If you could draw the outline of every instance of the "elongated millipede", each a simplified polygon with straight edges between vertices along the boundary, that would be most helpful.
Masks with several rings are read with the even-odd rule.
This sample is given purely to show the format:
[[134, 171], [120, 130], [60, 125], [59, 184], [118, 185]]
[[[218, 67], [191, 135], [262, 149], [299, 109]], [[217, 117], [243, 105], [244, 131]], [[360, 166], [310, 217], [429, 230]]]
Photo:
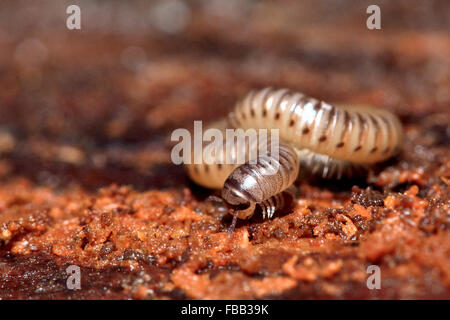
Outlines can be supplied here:
[[[337, 107], [296, 92], [285, 89], [266, 88], [258, 91], [252, 91], [237, 103], [233, 111], [217, 125], [218, 128], [265, 129], [279, 129], [280, 149], [288, 158], [273, 177], [261, 176], [260, 172], [267, 168], [263, 157], [259, 157], [257, 163], [252, 165], [247, 163], [241, 166], [234, 164], [224, 164], [225, 148], [211, 154], [213, 165], [207, 164], [186, 165], [189, 176], [197, 183], [209, 188], [223, 188], [221, 197], [238, 218], [250, 218], [257, 203], [264, 203], [288, 187], [293, 183], [298, 172], [298, 168], [293, 168], [293, 164], [300, 162], [301, 171], [308, 171], [326, 178], [349, 176], [354, 172], [371, 164], [388, 159], [400, 149], [403, 137], [401, 124], [395, 115], [387, 111], [369, 107]], [[246, 187], [247, 181], [259, 181], [250, 187]], [[250, 150], [256, 146], [247, 143], [246, 150]], [[237, 149], [228, 149], [233, 155]], [[224, 145], [231, 142], [226, 140]]]
[[398, 149], [402, 141], [402, 127], [396, 116], [389, 112], [381, 109], [361, 106], [356, 107], [336, 107], [302, 94], [293, 92], [287, 89], [277, 89], [268, 88], [258, 91], [252, 91], [242, 100], [237, 103], [233, 112], [229, 114], [230, 122], [233, 127], [261, 129], [280, 129], [280, 138], [300, 149], [307, 149], [313, 152], [325, 155], [335, 159], [348, 161], [359, 164], [370, 164], [384, 160], [392, 156]]

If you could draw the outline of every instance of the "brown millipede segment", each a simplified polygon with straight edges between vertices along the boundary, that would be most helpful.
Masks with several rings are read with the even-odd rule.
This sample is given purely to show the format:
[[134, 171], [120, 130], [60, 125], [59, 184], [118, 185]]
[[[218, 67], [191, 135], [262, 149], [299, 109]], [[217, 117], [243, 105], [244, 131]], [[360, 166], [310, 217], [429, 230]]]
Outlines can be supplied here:
[[[268, 167], [268, 160], [273, 160], [270, 153], [259, 157], [255, 163], [246, 163], [242, 165], [185, 165], [189, 175], [196, 183], [209, 188], [222, 188], [222, 199], [234, 216], [234, 224], [236, 218], [245, 219], [251, 217], [257, 204], [261, 207], [264, 217], [271, 218], [276, 209], [282, 204], [278, 195], [292, 185], [299, 173], [307, 171], [325, 178], [337, 178], [348, 177], [374, 163], [388, 159], [400, 150], [403, 136], [401, 123], [395, 115], [385, 110], [364, 106], [334, 106], [302, 94], [285, 89], [266, 88], [258, 91], [252, 91], [237, 103], [233, 111], [216, 126], [221, 128], [262, 129], [279, 129], [279, 169], [275, 174], [269, 175], [262, 174]], [[215, 160], [223, 160], [227, 156], [224, 148], [214, 154]], [[258, 146], [247, 144], [245, 149], [250, 150]], [[237, 149], [231, 149], [232, 159]], [[231, 142], [225, 141], [224, 145]]]

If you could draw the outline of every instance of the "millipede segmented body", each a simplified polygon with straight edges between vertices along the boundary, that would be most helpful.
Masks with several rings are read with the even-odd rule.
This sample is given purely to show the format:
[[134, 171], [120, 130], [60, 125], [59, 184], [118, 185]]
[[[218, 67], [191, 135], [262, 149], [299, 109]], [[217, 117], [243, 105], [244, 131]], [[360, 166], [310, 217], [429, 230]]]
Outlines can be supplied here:
[[398, 149], [402, 139], [402, 133], [401, 126], [397, 118], [387, 111], [379, 109], [366, 107], [351, 108], [342, 107], [338, 108], [326, 103], [307, 96], [284, 89], [275, 90], [267, 88], [260, 91], [251, 91], [243, 100], [238, 102], [231, 116], [236, 123], [235, 127], [260, 129], [258, 128], [280, 129], [280, 137], [287, 142], [293, 143], [297, 148], [306, 148], [312, 151], [330, 156], [337, 159], [351, 161], [357, 163], [373, 163], [387, 159]]
[[278, 195], [293, 184], [298, 175], [299, 166], [298, 157], [295, 150], [289, 144], [280, 143], [277, 157], [275, 157], [269, 152], [265, 155], [257, 157], [256, 163], [246, 163], [234, 169], [225, 181], [222, 191], [222, 197], [230, 210], [237, 211], [237, 217], [241, 219], [247, 219], [253, 214], [256, 204], [260, 204], [264, 216], [271, 218], [275, 212], [276, 208], [282, 206], [282, 200]]
[[[280, 166], [280, 170], [272, 176], [260, 175], [265, 168], [265, 158], [260, 156], [256, 164], [230, 165], [224, 164], [206, 165], [208, 164], [186, 165], [189, 176], [198, 184], [211, 188], [222, 188], [222, 199], [235, 214], [234, 215], [242, 219], [249, 218], [258, 203], [263, 207], [263, 214], [272, 217], [274, 209], [273, 198], [292, 184], [297, 176], [300, 163], [300, 173], [305, 171], [327, 178], [341, 178], [362, 170], [370, 165], [390, 158], [400, 149], [403, 137], [401, 124], [395, 115], [385, 110], [364, 106], [334, 106], [302, 94], [285, 89], [266, 88], [261, 90], [252, 91], [239, 101], [228, 117], [216, 125], [220, 128], [263, 129], [278, 129], [280, 140], [280, 161], [285, 161]], [[227, 155], [224, 148], [212, 155], [213, 160], [224, 160]], [[247, 143], [248, 150], [258, 147]], [[237, 149], [227, 149], [234, 153]], [[258, 181], [251, 185], [248, 181]], [[223, 145], [233, 142], [227, 141]]]
[[[237, 159], [239, 152], [245, 155], [244, 163], [251, 160], [252, 150], [258, 152], [258, 145], [261, 140], [244, 140], [245, 144], [239, 148], [235, 141], [224, 139], [221, 148], [215, 150], [214, 143], [203, 143], [203, 153], [196, 153], [192, 152], [192, 157], [191, 164], [187, 164], [185, 167], [191, 179], [198, 184], [211, 189], [222, 189], [225, 181], [233, 170], [239, 166]], [[225, 128], [232, 128], [226, 118], [212, 124], [206, 129], [213, 128], [219, 129], [225, 138]], [[267, 144], [267, 141], [262, 142]]]

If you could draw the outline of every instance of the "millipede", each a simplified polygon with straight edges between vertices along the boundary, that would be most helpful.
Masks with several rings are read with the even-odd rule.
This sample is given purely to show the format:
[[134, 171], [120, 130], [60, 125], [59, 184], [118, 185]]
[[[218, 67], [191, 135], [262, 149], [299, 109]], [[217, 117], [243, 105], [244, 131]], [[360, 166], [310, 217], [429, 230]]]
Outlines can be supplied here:
[[[222, 189], [222, 200], [234, 217], [233, 226], [236, 218], [247, 219], [252, 216], [256, 205], [260, 206], [264, 217], [271, 218], [276, 209], [283, 205], [278, 195], [290, 187], [301, 172], [308, 172], [326, 179], [348, 177], [358, 172], [362, 172], [372, 164], [386, 160], [399, 152], [403, 138], [402, 127], [398, 118], [389, 111], [367, 106], [335, 106], [300, 93], [285, 89], [266, 88], [261, 90], [254, 90], [238, 101], [226, 118], [210, 126], [222, 129], [229, 128], [279, 130], [279, 170], [274, 174], [263, 174], [267, 170], [272, 156], [270, 152], [258, 156], [254, 163], [234, 164], [224, 164], [225, 157], [235, 157], [236, 148], [226, 149], [225, 146], [231, 142], [225, 140], [224, 147], [211, 155], [214, 159], [209, 159], [211, 164], [186, 164], [187, 173], [193, 181], [202, 186], [214, 189]], [[247, 151], [259, 146], [248, 142], [245, 146]], [[254, 160], [246, 157], [247, 161]]]

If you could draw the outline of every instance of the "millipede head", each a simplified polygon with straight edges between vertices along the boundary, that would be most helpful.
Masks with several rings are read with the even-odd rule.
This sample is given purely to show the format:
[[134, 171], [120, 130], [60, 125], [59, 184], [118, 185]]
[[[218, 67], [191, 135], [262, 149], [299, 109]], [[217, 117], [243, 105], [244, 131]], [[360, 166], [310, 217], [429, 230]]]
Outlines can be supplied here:
[[229, 204], [226, 200], [223, 200], [223, 202], [228, 209], [228, 213], [233, 216], [233, 219], [228, 231], [228, 236], [230, 237], [235, 228], [238, 217], [240, 219], [246, 219], [250, 218], [253, 214], [255, 210], [256, 204], [254, 203], [249, 203], [238, 205]]
[[224, 187], [222, 190], [222, 198], [224, 203], [227, 207], [230, 214], [240, 219], [247, 219], [252, 216], [255, 209], [256, 204], [249, 200], [248, 197], [237, 188], [232, 186], [226, 182]]

